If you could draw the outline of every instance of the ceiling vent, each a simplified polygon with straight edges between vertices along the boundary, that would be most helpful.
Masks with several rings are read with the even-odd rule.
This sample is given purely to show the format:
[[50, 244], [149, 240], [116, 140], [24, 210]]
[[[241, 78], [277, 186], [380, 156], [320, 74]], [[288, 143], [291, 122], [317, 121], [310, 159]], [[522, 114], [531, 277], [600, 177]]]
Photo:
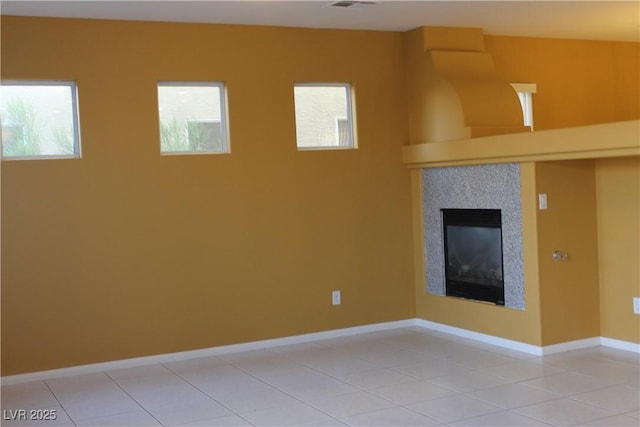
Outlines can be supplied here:
[[375, 4], [375, 2], [369, 1], [364, 1], [346, 0], [342, 0], [344, 1], [339, 1], [330, 5], [333, 7], [336, 7], [347, 8], [355, 6], [360, 6], [371, 5]]

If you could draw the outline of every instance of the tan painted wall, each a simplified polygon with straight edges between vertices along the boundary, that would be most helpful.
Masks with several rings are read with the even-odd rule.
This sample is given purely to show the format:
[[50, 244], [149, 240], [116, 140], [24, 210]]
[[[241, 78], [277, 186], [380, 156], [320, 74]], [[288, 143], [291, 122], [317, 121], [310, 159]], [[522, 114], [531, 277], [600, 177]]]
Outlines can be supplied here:
[[[411, 203], [415, 214], [420, 205], [411, 199], [410, 173], [402, 166], [401, 147], [420, 131], [419, 124], [409, 128], [404, 93], [420, 94], [419, 82], [403, 70], [405, 36], [396, 33], [41, 19], [2, 17], [2, 78], [73, 79], [79, 81], [83, 146], [82, 160], [2, 162], [2, 375], [261, 339], [411, 317], [418, 316], [538, 345], [542, 343], [538, 281], [534, 164], [523, 165], [523, 222], [526, 258], [527, 312], [424, 296], [420, 276], [411, 274], [419, 271], [421, 247], [412, 252]], [[486, 49], [493, 54], [498, 73], [509, 82], [536, 82], [539, 88], [534, 101], [536, 130], [638, 118], [638, 44], [485, 36]], [[159, 157], [155, 81], [160, 80], [223, 80], [228, 83], [232, 155]], [[359, 150], [297, 153], [293, 123], [293, 81], [350, 81], [355, 87], [358, 120]], [[610, 188], [622, 165], [597, 162], [598, 206], [605, 204], [602, 189]], [[614, 211], [598, 228], [600, 239], [616, 240], [606, 224], [619, 220]], [[603, 322], [603, 334], [627, 338], [626, 327]], [[330, 290], [343, 289], [343, 306], [330, 307]], [[619, 308], [617, 301], [607, 302], [600, 301], [603, 318]], [[602, 264], [615, 265], [600, 254], [600, 282], [611, 280]], [[638, 214], [632, 205], [626, 219]], [[635, 165], [624, 180], [639, 171]]]
[[485, 36], [485, 49], [492, 54], [498, 75], [510, 83], [537, 83], [537, 93], [533, 95], [534, 125], [536, 130], [550, 129], [636, 119], [640, 117], [640, 43], [574, 40], [495, 36]]
[[[520, 312], [478, 303], [426, 295], [424, 291], [420, 202], [414, 200], [414, 215], [415, 253], [417, 317], [458, 327], [538, 345], [544, 345], [599, 335], [601, 327], [603, 335], [636, 341], [637, 326], [630, 324], [635, 320], [625, 315], [625, 322], [613, 322], [609, 314], [604, 314], [602, 328], [599, 321], [599, 313], [629, 312], [631, 303], [628, 294], [624, 302], [605, 298], [599, 302], [598, 270], [611, 271], [616, 264], [611, 255], [597, 257], [597, 237], [611, 240], [616, 230], [605, 230], [619, 216], [614, 212], [610, 212], [611, 220], [596, 227], [596, 207], [601, 210], [602, 202], [596, 203], [594, 162], [577, 163], [581, 178], [568, 176], [567, 180], [580, 179], [576, 184], [589, 187], [578, 192], [574, 210], [572, 193], [563, 188], [563, 210], [555, 221], [538, 224], [537, 187], [554, 176], [553, 168], [561, 168], [554, 174], [564, 179], [571, 162], [539, 167], [531, 163], [523, 164], [522, 186], [526, 311]], [[507, 82], [536, 82], [538, 90], [534, 97], [534, 124], [536, 130], [541, 130], [636, 119], [640, 117], [639, 102], [639, 56], [640, 44], [495, 36], [485, 36], [485, 50], [492, 54], [497, 73]], [[585, 292], [578, 300], [572, 300], [565, 292], [579, 285], [572, 279], [564, 282], [562, 287], [554, 288], [556, 264], [547, 265], [548, 251], [564, 222], [573, 217], [583, 216], [578, 209], [579, 204], [592, 208], [580, 221], [586, 222], [585, 236], [572, 235], [567, 243], [574, 247], [588, 241], [590, 246], [580, 254], [579, 266], [586, 266], [585, 272], [577, 272], [576, 278], [586, 280]], [[416, 52], [406, 48], [417, 42], [416, 32], [405, 34], [407, 73], [410, 91], [410, 134], [412, 143], [418, 143], [426, 122], [421, 120], [421, 95], [424, 91], [418, 78], [424, 66]], [[640, 217], [640, 205], [627, 202], [628, 213], [620, 216]], [[417, 170], [412, 180], [414, 198], [422, 196]], [[633, 246], [638, 236], [631, 234], [625, 238], [625, 245]], [[625, 295], [639, 287], [638, 281], [626, 285]], [[600, 281], [607, 282], [615, 279], [600, 273]], [[602, 200], [609, 186], [598, 192], [598, 200]], [[558, 322], [564, 316], [575, 316], [564, 324]], [[578, 147], [581, 142], [570, 140], [566, 144]], [[600, 172], [611, 179], [614, 175]], [[610, 165], [614, 172], [618, 166]]]
[[[75, 79], [79, 88], [83, 158], [78, 160], [2, 162], [2, 375], [214, 346], [415, 317], [411, 224], [410, 173], [402, 164], [401, 148], [408, 140], [401, 34], [385, 32], [337, 31], [252, 27], [2, 17], [2, 79]], [[155, 86], [158, 80], [221, 80], [228, 83], [231, 155], [160, 156]], [[356, 98], [359, 142], [357, 150], [298, 152], [295, 144], [293, 81], [352, 82]], [[331, 307], [331, 290], [343, 290], [343, 306]]]
[[597, 192], [600, 301], [601, 332], [604, 337], [640, 343], [640, 317], [632, 312], [632, 298], [640, 295], [640, 157], [604, 159], [596, 160], [596, 188]]
[[[573, 160], [569, 161], [542, 162], [536, 163], [536, 192], [547, 194], [548, 210], [537, 210], [540, 302], [542, 329], [542, 343], [546, 345], [600, 336], [599, 313], [598, 253], [596, 209], [595, 169], [593, 160]], [[555, 261], [551, 255], [557, 250], [567, 253], [568, 257], [567, 261]]]

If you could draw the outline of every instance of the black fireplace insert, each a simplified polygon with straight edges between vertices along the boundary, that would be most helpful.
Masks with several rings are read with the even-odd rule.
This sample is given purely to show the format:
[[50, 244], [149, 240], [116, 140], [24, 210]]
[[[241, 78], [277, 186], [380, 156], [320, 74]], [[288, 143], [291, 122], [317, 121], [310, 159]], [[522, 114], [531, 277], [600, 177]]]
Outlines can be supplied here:
[[446, 295], [475, 300], [492, 302], [498, 305], [504, 305], [503, 253], [502, 248], [502, 222], [500, 209], [442, 209], [444, 240], [445, 282]]

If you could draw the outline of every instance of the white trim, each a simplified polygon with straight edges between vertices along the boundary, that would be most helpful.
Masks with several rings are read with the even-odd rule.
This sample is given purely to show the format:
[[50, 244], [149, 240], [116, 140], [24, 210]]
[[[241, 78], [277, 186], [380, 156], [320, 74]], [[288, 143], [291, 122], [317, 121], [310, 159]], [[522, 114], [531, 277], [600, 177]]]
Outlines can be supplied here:
[[603, 337], [595, 337], [567, 342], [544, 346], [538, 346], [481, 333], [421, 319], [416, 319], [416, 325], [424, 328], [442, 332], [510, 349], [541, 356], [593, 347], [601, 345], [607, 347], [628, 351], [640, 354], [640, 344]]
[[238, 352], [265, 349], [281, 346], [382, 331], [416, 326], [505, 348], [540, 356], [592, 347], [600, 345], [640, 354], [640, 344], [602, 337], [596, 337], [556, 344], [542, 347], [451, 326], [422, 319], [415, 318], [319, 332], [293, 336], [202, 349], [90, 364], [30, 373], [6, 376], [0, 378], [2, 385], [10, 385], [34, 381], [133, 367], [157, 363], [164, 363], [226, 354]]
[[537, 87], [535, 83], [511, 83], [512, 88], [516, 91], [521, 105], [523, 116], [523, 123], [525, 126], [529, 126], [531, 131], [533, 131], [533, 101], [532, 94], [535, 94], [537, 91]]
[[564, 352], [598, 346], [602, 343], [599, 336], [590, 338], [572, 341], [550, 345], [541, 347], [543, 355], [549, 355]]
[[349, 336], [366, 333], [416, 326], [415, 318], [403, 320], [359, 326], [286, 337], [237, 344], [180, 352], [148, 356], [98, 363], [70, 367], [1, 377], [2, 385], [8, 385], [83, 374], [100, 372], [108, 370], [127, 368], [150, 364], [171, 362], [203, 357], [207, 357], [237, 352], [263, 349], [327, 339]]
[[640, 344], [610, 338], [602, 337], [601, 336], [600, 341], [601, 345], [612, 348], [628, 351], [640, 354]]
[[543, 350], [541, 347], [517, 341], [472, 331], [447, 325], [416, 318], [416, 325], [428, 329], [442, 332], [461, 337], [470, 339], [505, 348], [523, 352], [536, 355], [543, 355]]

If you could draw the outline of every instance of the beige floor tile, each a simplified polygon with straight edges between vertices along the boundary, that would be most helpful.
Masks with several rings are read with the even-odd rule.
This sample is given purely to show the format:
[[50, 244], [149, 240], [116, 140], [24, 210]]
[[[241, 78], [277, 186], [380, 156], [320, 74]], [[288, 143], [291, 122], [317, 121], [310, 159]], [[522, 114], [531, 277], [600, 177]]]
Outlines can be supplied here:
[[91, 396], [86, 399], [78, 400], [68, 403], [63, 403], [64, 410], [70, 416], [72, 420], [76, 421], [93, 418], [117, 415], [141, 410], [142, 408], [138, 403], [123, 392], [119, 397], [107, 396], [103, 397]]
[[447, 425], [458, 427], [505, 427], [509, 426], [516, 427], [541, 426], [548, 426], [548, 424], [509, 411], [501, 411], [462, 420], [451, 422]]
[[637, 411], [632, 411], [625, 414], [625, 415], [637, 418], [640, 418], [640, 410], [635, 410]]
[[160, 422], [154, 418], [147, 412], [143, 410], [114, 415], [94, 418], [77, 421], [76, 423], [78, 427], [120, 427], [125, 426], [136, 427], [161, 426]]
[[589, 405], [566, 398], [561, 398], [515, 409], [514, 408], [513, 412], [556, 426], [568, 426], [581, 425], [588, 422], [608, 417], [614, 415], [613, 411], [608, 410]]
[[455, 355], [449, 359], [450, 361], [461, 365], [469, 369], [477, 370], [478, 369], [483, 369], [515, 362], [519, 359], [489, 351], [483, 350], [479, 351], [465, 352], [459, 355]]
[[551, 375], [536, 379], [526, 381], [524, 384], [551, 392], [563, 395], [572, 395], [586, 392], [609, 386], [616, 382], [604, 377], [596, 377], [576, 372], [562, 372], [562, 373]]
[[419, 426], [430, 427], [443, 425], [439, 421], [417, 413], [402, 407], [395, 407], [374, 412], [341, 419], [341, 421], [350, 426], [379, 427], [386, 427], [393, 426], [397, 427], [412, 426]]
[[455, 395], [427, 401], [407, 406], [410, 409], [448, 424], [455, 421], [502, 411], [503, 409], [499, 407], [472, 397], [459, 394]]
[[368, 390], [404, 383], [417, 381], [417, 378], [392, 369], [381, 369], [379, 370], [373, 370], [345, 376], [340, 379], [357, 387], [358, 387]]
[[407, 365], [424, 362], [424, 361], [436, 359], [438, 356], [431, 354], [411, 349], [402, 349], [400, 350], [394, 349], [392, 350], [372, 351], [362, 355], [364, 359], [377, 365], [388, 368], [391, 367]]
[[271, 387], [265, 385], [259, 388], [249, 389], [239, 393], [225, 394], [215, 396], [216, 400], [229, 409], [237, 414], [241, 414], [258, 410], [267, 409], [293, 403], [297, 401], [294, 397], [279, 391]]
[[521, 381], [534, 379], [563, 372], [563, 370], [545, 363], [539, 359], [535, 359], [533, 360], [527, 360], [495, 366], [481, 370], [481, 372], [502, 377], [514, 381]]
[[395, 367], [394, 369], [408, 375], [423, 379], [427, 379], [449, 374], [468, 373], [470, 370], [460, 365], [445, 359], [437, 359], [423, 362]]
[[254, 425], [259, 426], [298, 426], [304, 424], [317, 423], [331, 420], [331, 417], [306, 404], [299, 402], [274, 408], [251, 412], [242, 415], [242, 417]]
[[44, 381], [55, 395], [58, 401], [63, 404], [89, 399], [93, 397], [106, 399], [112, 396], [120, 396], [122, 391], [114, 381], [104, 373], [95, 373], [54, 379]]
[[183, 426], [188, 427], [248, 427], [253, 425], [246, 420], [237, 415], [230, 415], [232, 416], [227, 416], [210, 419], [183, 424]]
[[588, 426], [613, 427], [636, 427], [640, 426], [640, 423], [637, 418], [632, 417], [624, 415], [617, 415], [597, 420], [584, 423], [583, 426], [587, 427]]
[[428, 379], [428, 381], [456, 391], [465, 393], [492, 387], [510, 382], [510, 380], [498, 376], [485, 374], [477, 371], [469, 371], [471, 372], [466, 372], [440, 376]]
[[426, 380], [422, 380], [409, 383], [404, 383], [370, 390], [371, 393], [383, 398], [397, 403], [403, 405], [415, 403], [425, 400], [448, 396], [455, 394], [456, 392], [452, 390], [430, 382]]
[[385, 409], [397, 406], [397, 404], [367, 392], [363, 392], [350, 393], [309, 402], [310, 405], [321, 411], [326, 413], [331, 416], [337, 418], [342, 418]]
[[44, 408], [50, 406], [58, 406], [59, 404], [54, 395], [43, 381], [36, 381], [6, 386], [2, 386], [1, 391], [1, 407], [3, 410], [30, 409]]
[[506, 409], [516, 408], [558, 398], [560, 397], [559, 395], [535, 388], [519, 383], [511, 383], [473, 392], [468, 395], [488, 402]]
[[192, 400], [187, 402], [183, 401], [175, 403], [169, 403], [160, 407], [147, 408], [151, 415], [158, 420], [164, 425], [169, 426], [175, 426], [187, 423], [199, 421], [232, 415], [232, 412], [220, 404], [210, 399], [201, 398], [201, 399]]
[[640, 409], [640, 391], [635, 388], [623, 385], [619, 385], [571, 396], [571, 398], [587, 404], [609, 409], [619, 413], [625, 413]]

